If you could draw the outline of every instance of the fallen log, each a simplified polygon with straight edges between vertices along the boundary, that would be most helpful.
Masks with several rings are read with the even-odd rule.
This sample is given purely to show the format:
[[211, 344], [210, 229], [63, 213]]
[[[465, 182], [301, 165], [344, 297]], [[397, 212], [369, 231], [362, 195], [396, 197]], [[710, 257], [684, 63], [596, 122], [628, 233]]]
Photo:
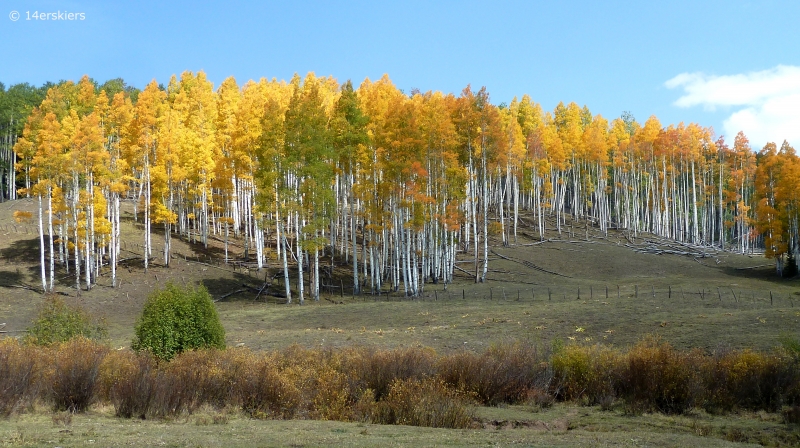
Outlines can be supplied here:
[[218, 302], [221, 301], [230, 296], [245, 291], [245, 289], [240, 289], [235, 291], [234, 291], [224, 295], [215, 300], [214, 301], [214, 302]]

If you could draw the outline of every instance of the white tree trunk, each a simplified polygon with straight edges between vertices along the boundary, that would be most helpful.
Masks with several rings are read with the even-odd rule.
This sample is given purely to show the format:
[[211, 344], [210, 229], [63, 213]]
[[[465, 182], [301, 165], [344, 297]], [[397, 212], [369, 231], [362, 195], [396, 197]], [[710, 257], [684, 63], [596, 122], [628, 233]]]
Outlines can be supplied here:
[[304, 286], [303, 263], [303, 254], [301, 240], [301, 225], [299, 217], [299, 212], [295, 211], [295, 241], [298, 269], [298, 300], [301, 305], [304, 303]]
[[54, 236], [53, 221], [52, 198], [52, 187], [48, 186], [48, 220], [49, 242], [49, 250], [50, 256], [49, 265], [50, 285], [49, 290], [52, 291], [54, 290], [55, 275], [54, 274], [55, 257], [54, 248]]
[[38, 195], [38, 208], [40, 247], [40, 256], [41, 278], [43, 290], [45, 292], [48, 290], [45, 263], [45, 246], [44, 235], [43, 212], [43, 207], [41, 194]]

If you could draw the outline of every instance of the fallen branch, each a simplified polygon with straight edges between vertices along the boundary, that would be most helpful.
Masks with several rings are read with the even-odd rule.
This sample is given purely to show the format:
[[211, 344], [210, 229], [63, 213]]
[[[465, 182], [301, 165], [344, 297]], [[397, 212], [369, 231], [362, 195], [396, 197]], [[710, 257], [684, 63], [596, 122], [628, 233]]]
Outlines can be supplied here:
[[3, 286], [29, 290], [34, 292], [41, 293], [41, 290], [39, 290], [33, 287], [26, 285], [18, 285], [12, 284], [10, 285], [1, 285]]
[[455, 268], [463, 272], [469, 276], [472, 276], [473, 274], [467, 271], [462, 268], [461, 268], [456, 265], [454, 265], [454, 269]]
[[554, 240], [551, 238], [549, 239], [540, 241], [532, 243], [522, 244], [519, 246], [533, 246], [541, 244], [548, 242], [552, 242]]
[[769, 264], [763, 264], [765, 265], [760, 265], [748, 267], [734, 268], [737, 270], [744, 270], [755, 269], [763, 267], [770, 267], [773, 265]]
[[260, 296], [264, 290], [264, 289], [268, 288], [271, 284], [271, 282], [267, 283], [268, 282], [265, 282], [261, 289], [258, 292], [254, 300], [255, 301], [257, 301]]
[[499, 257], [509, 261], [511, 261], [522, 264], [530, 268], [538, 271], [568, 278], [572, 278], [572, 277], [559, 273], [552, 271], [550, 271], [535, 265], [527, 260], [517, 260], [500, 254], [491, 249], [492, 253], [493, 253]]
[[218, 302], [221, 301], [230, 296], [245, 291], [244, 289], [240, 289], [235, 291], [234, 291], [224, 295], [215, 300], [214, 301], [214, 302]]
[[228, 272], [236, 273], [235, 272], [235, 271], [218, 266], [215, 266], [211, 264], [187, 259], [186, 258], [185, 262], [189, 263], [198, 264], [210, 267]]

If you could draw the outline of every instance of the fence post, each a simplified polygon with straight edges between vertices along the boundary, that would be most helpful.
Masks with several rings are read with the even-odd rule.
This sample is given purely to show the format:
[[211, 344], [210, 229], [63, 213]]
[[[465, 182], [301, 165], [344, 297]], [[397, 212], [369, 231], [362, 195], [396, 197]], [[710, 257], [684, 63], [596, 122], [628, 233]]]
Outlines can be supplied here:
[[671, 299], [671, 286], [670, 284], [668, 294], [668, 298]]
[[548, 286], [548, 297], [549, 301], [552, 301], [551, 290]]
[[635, 285], [635, 298], [638, 298], [638, 285]]

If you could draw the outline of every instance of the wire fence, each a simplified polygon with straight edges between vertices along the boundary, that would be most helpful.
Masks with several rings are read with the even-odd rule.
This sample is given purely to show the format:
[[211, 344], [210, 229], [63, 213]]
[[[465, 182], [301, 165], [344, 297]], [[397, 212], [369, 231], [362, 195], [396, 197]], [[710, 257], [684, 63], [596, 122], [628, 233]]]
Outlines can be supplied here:
[[382, 291], [380, 295], [369, 293], [357, 296], [365, 300], [422, 300], [473, 301], [477, 300], [501, 302], [517, 301], [534, 303], [541, 302], [553, 303], [583, 301], [597, 301], [609, 303], [624, 300], [658, 301], [670, 304], [675, 304], [688, 302], [697, 305], [731, 307], [794, 307], [796, 301], [800, 307], [800, 298], [796, 294], [769, 290], [707, 285], [693, 286], [684, 285], [662, 286], [630, 284], [623, 285], [611, 284], [591, 286], [578, 286], [561, 284], [543, 285], [508, 286], [485, 284], [481, 287], [468, 287], [461, 284], [450, 284], [445, 291], [443, 285], [434, 285], [428, 284], [421, 295], [417, 297], [406, 296], [402, 288], [395, 292]]

